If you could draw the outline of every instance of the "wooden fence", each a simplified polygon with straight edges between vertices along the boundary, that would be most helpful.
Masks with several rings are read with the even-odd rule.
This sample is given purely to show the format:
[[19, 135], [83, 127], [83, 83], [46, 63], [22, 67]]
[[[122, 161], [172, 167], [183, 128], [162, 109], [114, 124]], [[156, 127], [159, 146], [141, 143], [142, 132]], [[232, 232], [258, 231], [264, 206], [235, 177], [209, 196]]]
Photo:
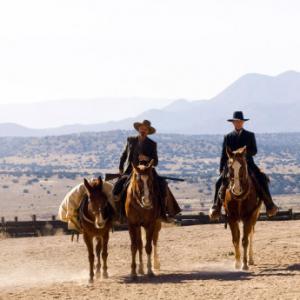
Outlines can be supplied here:
[[[1, 218], [0, 229], [1, 234], [7, 237], [32, 237], [52, 235], [59, 234], [70, 234], [75, 233], [68, 230], [67, 223], [56, 220], [55, 216], [52, 216], [52, 219], [47, 221], [38, 221], [34, 214], [31, 221], [19, 221], [17, 217], [15, 217], [14, 221], [6, 221], [4, 217]], [[201, 213], [197, 214], [191, 214], [187, 215], [183, 214], [175, 217], [175, 223], [179, 226], [187, 226], [203, 224], [218, 223], [224, 223], [224, 218], [219, 222], [210, 222], [208, 215]], [[269, 219], [264, 212], [260, 214], [259, 221], [279, 221], [296, 220], [300, 220], [300, 212], [295, 213], [291, 209], [287, 211], [280, 211], [277, 216]], [[113, 230], [126, 230], [128, 226], [124, 225], [119, 226], [115, 226]]]

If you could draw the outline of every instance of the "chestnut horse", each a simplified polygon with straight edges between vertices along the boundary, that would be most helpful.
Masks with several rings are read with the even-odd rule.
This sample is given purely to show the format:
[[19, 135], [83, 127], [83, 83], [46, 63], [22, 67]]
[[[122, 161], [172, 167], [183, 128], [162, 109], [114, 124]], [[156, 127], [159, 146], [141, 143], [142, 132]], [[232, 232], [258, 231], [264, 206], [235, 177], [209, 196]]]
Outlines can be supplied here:
[[153, 167], [153, 161], [146, 165], [133, 166], [133, 169], [131, 179], [127, 191], [125, 206], [125, 210], [128, 221], [129, 232], [131, 240], [131, 251], [132, 255], [131, 276], [135, 279], [137, 275], [136, 268], [136, 255], [139, 250], [139, 274], [144, 275], [143, 262], [143, 245], [141, 233], [141, 227], [145, 228], [146, 236], [146, 243], [145, 248], [147, 255], [147, 273], [149, 276], [153, 275], [151, 258], [152, 250], [152, 242], [154, 247], [154, 268], [159, 270], [160, 266], [157, 249], [157, 245], [159, 234], [161, 228], [160, 211], [158, 184], [155, 179]]
[[114, 214], [114, 210], [108, 199], [107, 195], [103, 191], [103, 185], [108, 183], [102, 181], [101, 177], [90, 182], [84, 179], [84, 184], [87, 190], [88, 196], [81, 204], [79, 213], [79, 217], [85, 243], [87, 247], [90, 267], [90, 275], [89, 282], [92, 283], [94, 279], [94, 246], [93, 240], [96, 239], [96, 246], [95, 248], [97, 257], [96, 276], [100, 277], [101, 262], [100, 255], [102, 251], [103, 269], [103, 278], [108, 278], [107, 265], [109, 232], [112, 227], [112, 221]]
[[[235, 250], [235, 266], [238, 270], [241, 266], [240, 241], [240, 235], [239, 222], [242, 221], [243, 225], [243, 235], [242, 239], [243, 253], [243, 261], [242, 270], [248, 270], [248, 245], [249, 247], [249, 265], [254, 265], [253, 254], [253, 242], [254, 228], [260, 211], [261, 201], [258, 196], [253, 179], [249, 173], [246, 158], [246, 154], [247, 150], [245, 146], [235, 151], [231, 151], [231, 149], [227, 148], [228, 162], [227, 164], [229, 173], [229, 186], [226, 192], [224, 204], [228, 219], [232, 235], [232, 239]], [[249, 236], [250, 238], [250, 244], [249, 241]]]

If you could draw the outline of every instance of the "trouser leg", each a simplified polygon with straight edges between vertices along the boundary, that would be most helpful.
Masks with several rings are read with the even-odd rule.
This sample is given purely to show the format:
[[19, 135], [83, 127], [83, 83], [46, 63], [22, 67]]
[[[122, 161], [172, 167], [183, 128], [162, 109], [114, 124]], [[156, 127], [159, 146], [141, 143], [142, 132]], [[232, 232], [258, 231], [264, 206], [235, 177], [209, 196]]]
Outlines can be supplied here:
[[275, 205], [272, 198], [269, 187], [269, 184], [267, 176], [263, 173], [262, 174], [261, 172], [256, 175], [258, 179], [260, 186], [260, 193], [259, 191], [260, 196], [264, 203], [267, 209], [272, 209]]
[[215, 192], [213, 202], [213, 209], [220, 209], [222, 204], [221, 201], [219, 193], [223, 182], [223, 179], [222, 174], [218, 179], [215, 186]]

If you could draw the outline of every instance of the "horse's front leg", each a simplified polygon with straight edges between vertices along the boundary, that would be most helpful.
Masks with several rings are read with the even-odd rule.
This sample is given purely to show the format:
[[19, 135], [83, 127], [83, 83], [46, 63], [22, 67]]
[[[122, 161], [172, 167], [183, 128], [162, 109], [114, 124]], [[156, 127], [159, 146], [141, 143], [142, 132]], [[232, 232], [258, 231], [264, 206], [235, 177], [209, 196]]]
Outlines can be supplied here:
[[160, 264], [158, 252], [158, 243], [159, 233], [161, 229], [161, 221], [157, 219], [153, 236], [154, 256], [154, 269], [159, 270], [160, 268]]
[[240, 244], [240, 233], [239, 226], [238, 222], [234, 221], [229, 221], [229, 225], [231, 230], [232, 236], [232, 240], [235, 250], [235, 267], [236, 269], [240, 269], [241, 265], [241, 261]]
[[147, 255], [147, 273], [149, 276], [153, 276], [154, 274], [152, 270], [152, 262], [151, 258], [152, 250], [152, 245], [154, 230], [155, 225], [152, 225], [146, 228], [146, 245], [145, 247]]
[[102, 258], [103, 262], [103, 278], [108, 278], [108, 269], [107, 262], [108, 254], [108, 250], [109, 232], [109, 228], [105, 234], [104, 233], [103, 240]]
[[93, 283], [94, 275], [94, 260], [93, 243], [93, 237], [89, 236], [87, 233], [84, 233], [84, 240], [86, 244], [88, 250], [88, 254], [90, 267], [90, 275], [89, 282], [92, 283]]
[[253, 245], [254, 228], [254, 227], [253, 225], [250, 235], [249, 251], [249, 265], [254, 265], [254, 260]]
[[144, 271], [143, 256], [143, 244], [142, 240], [141, 227], [138, 227], [137, 232], [137, 245], [139, 253], [139, 268], [138, 272], [140, 275], [144, 275]]
[[96, 272], [96, 277], [98, 278], [100, 277], [101, 263], [100, 255], [102, 247], [102, 240], [99, 236], [97, 239], [96, 250], [97, 259]]
[[131, 252], [132, 256], [131, 271], [131, 276], [132, 278], [136, 278], [137, 277], [136, 268], [136, 255], [138, 247], [137, 246], [137, 228], [135, 225], [129, 224], [129, 231], [131, 242]]
[[243, 264], [242, 268], [243, 270], [247, 270], [249, 269], [248, 264], [248, 250], [249, 240], [249, 236], [253, 227], [251, 223], [251, 221], [246, 221], [244, 222], [243, 233], [243, 237], [242, 241], [243, 249]]

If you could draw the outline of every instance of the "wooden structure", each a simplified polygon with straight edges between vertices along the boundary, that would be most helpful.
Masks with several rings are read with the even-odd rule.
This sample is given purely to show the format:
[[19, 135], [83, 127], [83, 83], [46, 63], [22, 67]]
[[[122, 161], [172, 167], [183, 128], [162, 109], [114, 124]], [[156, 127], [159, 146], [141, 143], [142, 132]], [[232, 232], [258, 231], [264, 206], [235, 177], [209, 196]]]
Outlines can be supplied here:
[[[0, 234], [1, 234], [7, 237], [34, 237], [51, 235], [60, 234], [70, 234], [75, 233], [68, 230], [66, 223], [56, 220], [55, 216], [52, 216], [52, 219], [47, 221], [38, 221], [36, 215], [33, 215], [31, 221], [19, 221], [17, 216], [14, 219], [14, 221], [6, 221], [4, 217], [1, 218], [0, 227]], [[205, 224], [211, 224], [208, 215], [201, 213], [197, 214], [183, 214], [176, 217], [176, 225], [181, 226], [187, 226]], [[300, 212], [293, 212], [291, 208], [290, 210], [284, 211], [280, 211], [277, 216], [269, 219], [264, 212], [260, 214], [259, 221], [277, 221], [300, 220]], [[115, 226], [114, 230], [118, 231], [123, 230], [127, 230], [127, 225], [121, 225], [119, 226]], [[212, 222], [215, 223], [224, 223], [225, 217], [219, 222]]]

